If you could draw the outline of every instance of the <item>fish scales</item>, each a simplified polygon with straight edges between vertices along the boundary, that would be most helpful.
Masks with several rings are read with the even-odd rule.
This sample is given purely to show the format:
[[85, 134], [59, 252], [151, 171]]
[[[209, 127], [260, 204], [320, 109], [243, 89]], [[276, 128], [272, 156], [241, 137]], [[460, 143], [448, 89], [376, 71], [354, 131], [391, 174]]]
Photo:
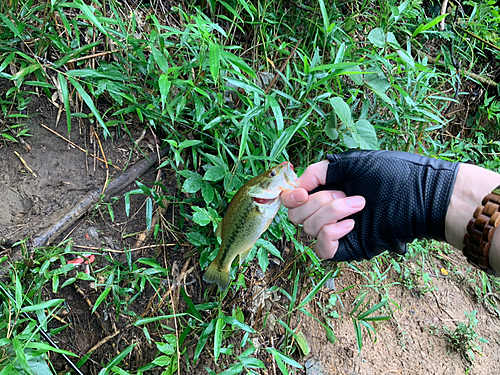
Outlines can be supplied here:
[[204, 276], [204, 281], [217, 283], [222, 290], [226, 289], [229, 284], [229, 272], [233, 261], [238, 255], [241, 264], [257, 240], [268, 227], [277, 213], [281, 205], [280, 195], [283, 190], [297, 187], [296, 181], [297, 178], [290, 163], [286, 162], [273, 168], [250, 180], [238, 190], [230, 204], [223, 220], [219, 225], [222, 242], [217, 256], [207, 270]]

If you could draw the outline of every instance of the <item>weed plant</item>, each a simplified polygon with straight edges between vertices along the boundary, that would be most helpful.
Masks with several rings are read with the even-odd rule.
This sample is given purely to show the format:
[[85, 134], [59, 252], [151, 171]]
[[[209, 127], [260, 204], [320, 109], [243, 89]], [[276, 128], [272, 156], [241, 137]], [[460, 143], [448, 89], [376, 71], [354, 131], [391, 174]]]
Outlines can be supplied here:
[[[173, 197], [159, 181], [153, 188], [141, 184], [123, 197], [128, 214], [131, 195], [147, 195], [146, 224], [150, 230], [154, 208], [172, 202], [181, 213], [175, 231], [179, 239], [196, 249], [194, 257], [203, 271], [215, 257], [219, 246], [214, 233], [232, 196], [248, 179], [273, 164], [288, 160], [297, 166], [299, 175], [308, 164], [324, 159], [326, 153], [357, 149], [384, 149], [403, 150], [455, 161], [471, 161], [496, 170], [500, 166], [497, 142], [488, 137], [488, 130], [498, 131], [499, 109], [495, 91], [488, 91], [470, 122], [458, 131], [450, 132], [445, 111], [458, 95], [467, 95], [464, 84], [470, 81], [451, 61], [459, 57], [468, 71], [475, 67], [488, 77], [498, 62], [485, 63], [488, 53], [497, 57], [498, 7], [491, 2], [466, 1], [467, 10], [453, 9], [461, 15], [457, 24], [450, 15], [431, 14], [418, 0], [406, 0], [395, 6], [393, 1], [314, 2], [308, 6], [285, 2], [235, 0], [188, 3], [165, 10], [160, 4], [109, 1], [39, 2], [31, 0], [13, 0], [0, 3], [1, 138], [7, 146], [29, 136], [29, 104], [34, 95], [46, 97], [60, 108], [68, 134], [77, 121], [87, 120], [107, 139], [116, 134], [128, 136], [134, 145], [133, 124], [152, 132], [172, 150], [160, 167], [170, 167], [177, 173], [179, 190]], [[308, 308], [327, 281], [342, 275], [338, 268], [328, 272], [282, 209], [266, 234], [257, 243], [243, 268], [232, 268], [233, 285], [222, 294], [208, 288], [204, 301], [193, 301], [184, 289], [178, 289], [177, 299], [146, 318], [136, 314], [129, 306], [149, 288], [164, 296], [168, 291], [164, 282], [173, 272], [152, 258], [133, 259], [128, 252], [126, 265], [109, 259], [89, 277], [66, 263], [62, 254], [82, 255], [70, 246], [44, 249], [34, 255], [35, 268], [16, 263], [1, 285], [2, 295], [0, 374], [50, 374], [53, 370], [46, 353], [54, 349], [40, 339], [39, 330], [46, 327], [49, 315], [64, 304], [60, 299], [44, 300], [41, 291], [46, 284], [55, 293], [79, 281], [94, 282], [99, 293], [91, 310], [113, 305], [116, 315], [125, 314], [157, 350], [154, 361], [135, 370], [124, 369], [125, 358], [135, 349], [133, 343], [103, 364], [99, 374], [143, 373], [159, 365], [166, 374], [189, 372], [202, 357], [209, 374], [255, 374], [266, 365], [256, 352], [265, 351], [284, 375], [300, 368], [299, 355], [307, 353], [307, 343], [297, 327], [297, 316], [308, 316], [320, 321], [332, 342], [336, 339], [330, 324], [312, 314]], [[331, 318], [348, 315], [353, 323], [359, 352], [362, 348], [364, 331], [376, 338], [375, 322], [391, 318], [388, 271], [393, 267], [406, 281], [408, 269], [399, 262], [382, 257], [365, 267], [349, 266], [366, 281], [351, 307], [342, 304], [342, 292], [334, 293], [325, 312]], [[241, 309], [227, 302], [230, 297], [249, 292], [244, 270], [257, 264], [265, 273], [273, 259], [286, 265], [283, 275], [265, 287], [288, 302], [283, 312], [276, 318], [285, 338], [276, 346], [256, 347], [251, 339], [264, 332], [260, 325], [253, 327]], [[431, 288], [426, 268], [430, 253], [422, 251], [409, 255], [417, 258], [417, 277], [422, 277], [424, 290]], [[283, 240], [293, 249], [288, 256], [282, 255], [275, 244]], [[466, 39], [463, 29], [478, 35], [481, 39]], [[158, 223], [153, 229], [157, 239], [164, 230]], [[437, 31], [440, 21], [445, 20], [445, 31]], [[90, 356], [84, 356], [77, 364], [82, 367]], [[453, 41], [455, 56], [446, 45]], [[453, 96], [458, 81], [462, 88]], [[183, 311], [174, 309], [181, 300]], [[22, 312], [34, 313], [23, 319]]]

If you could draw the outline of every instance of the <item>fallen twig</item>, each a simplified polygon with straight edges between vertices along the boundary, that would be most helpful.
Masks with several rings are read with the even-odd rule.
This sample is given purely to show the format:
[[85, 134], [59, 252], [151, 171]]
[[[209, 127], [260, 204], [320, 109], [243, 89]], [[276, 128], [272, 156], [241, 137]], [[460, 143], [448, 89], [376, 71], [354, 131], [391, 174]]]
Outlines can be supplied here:
[[[41, 234], [35, 237], [31, 243], [31, 250], [43, 246], [48, 245], [67, 229], [72, 225], [99, 201], [101, 189], [97, 189], [84, 196], [80, 201], [76, 203], [70, 211], [62, 214], [59, 219], [55, 220], [54, 224]], [[145, 158], [130, 167], [118, 177], [110, 182], [107, 189], [107, 195], [111, 196], [117, 193], [138, 178], [158, 162], [156, 158], [149, 160]], [[170, 148], [167, 147], [161, 151], [161, 157], [165, 156]]]
[[112, 252], [117, 253], [121, 253], [130, 252], [151, 248], [160, 247], [164, 246], [165, 247], [172, 247], [178, 245], [176, 244], [155, 244], [153, 245], [148, 245], [134, 248], [127, 250], [116, 250], [107, 248], [99, 247], [88, 246], [78, 245], [73, 245], [73, 247], [85, 249], [89, 250], [102, 251]]
[[300, 44], [302, 40], [301, 38], [296, 44], [285, 61], [282, 65], [279, 71], [279, 72], [280, 73], [276, 72], [274, 77], [270, 84], [267, 87], [265, 91], [265, 92], [267, 95], [269, 91], [272, 86], [273, 86], [280, 74], [281, 73], [283, 72], [292, 56], [296, 53], [295, 52]]

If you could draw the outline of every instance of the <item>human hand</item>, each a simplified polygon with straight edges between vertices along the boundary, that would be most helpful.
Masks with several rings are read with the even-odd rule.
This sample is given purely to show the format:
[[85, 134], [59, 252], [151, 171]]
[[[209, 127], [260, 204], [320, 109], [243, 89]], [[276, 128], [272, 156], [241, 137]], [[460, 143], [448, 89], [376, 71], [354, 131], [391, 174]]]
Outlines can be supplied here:
[[291, 221], [297, 224], [302, 224], [306, 234], [317, 238], [315, 249], [316, 254], [323, 259], [330, 259], [334, 257], [339, 244], [339, 239], [351, 231], [354, 227], [354, 220], [350, 218], [345, 218], [361, 210], [365, 205], [365, 200], [362, 196], [348, 197], [342, 190], [325, 190], [309, 195], [310, 192], [326, 184], [327, 170], [330, 162], [327, 160], [310, 165], [298, 180], [300, 188], [284, 191], [281, 196], [282, 204], [289, 208], [288, 214]]
[[[289, 208], [289, 219], [298, 224], [303, 224], [305, 233], [318, 237], [315, 250], [319, 257], [342, 261], [370, 259], [388, 249], [402, 255], [406, 250], [406, 244], [417, 238], [430, 238], [445, 240], [444, 225], [446, 212], [453, 187], [458, 164], [403, 152], [389, 151], [353, 151], [335, 155], [329, 155], [329, 161], [325, 161], [309, 166], [298, 181], [300, 188], [288, 191], [282, 193], [282, 204]], [[322, 190], [309, 195], [307, 194], [318, 188]]]

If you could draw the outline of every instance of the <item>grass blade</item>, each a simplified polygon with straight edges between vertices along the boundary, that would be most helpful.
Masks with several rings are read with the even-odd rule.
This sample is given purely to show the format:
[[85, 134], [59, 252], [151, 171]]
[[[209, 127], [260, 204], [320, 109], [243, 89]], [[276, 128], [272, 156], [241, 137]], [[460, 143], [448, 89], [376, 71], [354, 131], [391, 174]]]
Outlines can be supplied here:
[[74, 78], [70, 77], [68, 77], [68, 78], [71, 83], [76, 89], [93, 114], [99, 123], [102, 127], [105, 138], [109, 137], [111, 136], [101, 116], [90, 97], [80, 84]]
[[66, 113], [67, 127], [68, 134], [70, 134], [71, 130], [71, 112], [69, 98], [69, 92], [66, 79], [64, 77], [59, 71], [58, 74], [58, 79], [64, 104], [65, 109]]

